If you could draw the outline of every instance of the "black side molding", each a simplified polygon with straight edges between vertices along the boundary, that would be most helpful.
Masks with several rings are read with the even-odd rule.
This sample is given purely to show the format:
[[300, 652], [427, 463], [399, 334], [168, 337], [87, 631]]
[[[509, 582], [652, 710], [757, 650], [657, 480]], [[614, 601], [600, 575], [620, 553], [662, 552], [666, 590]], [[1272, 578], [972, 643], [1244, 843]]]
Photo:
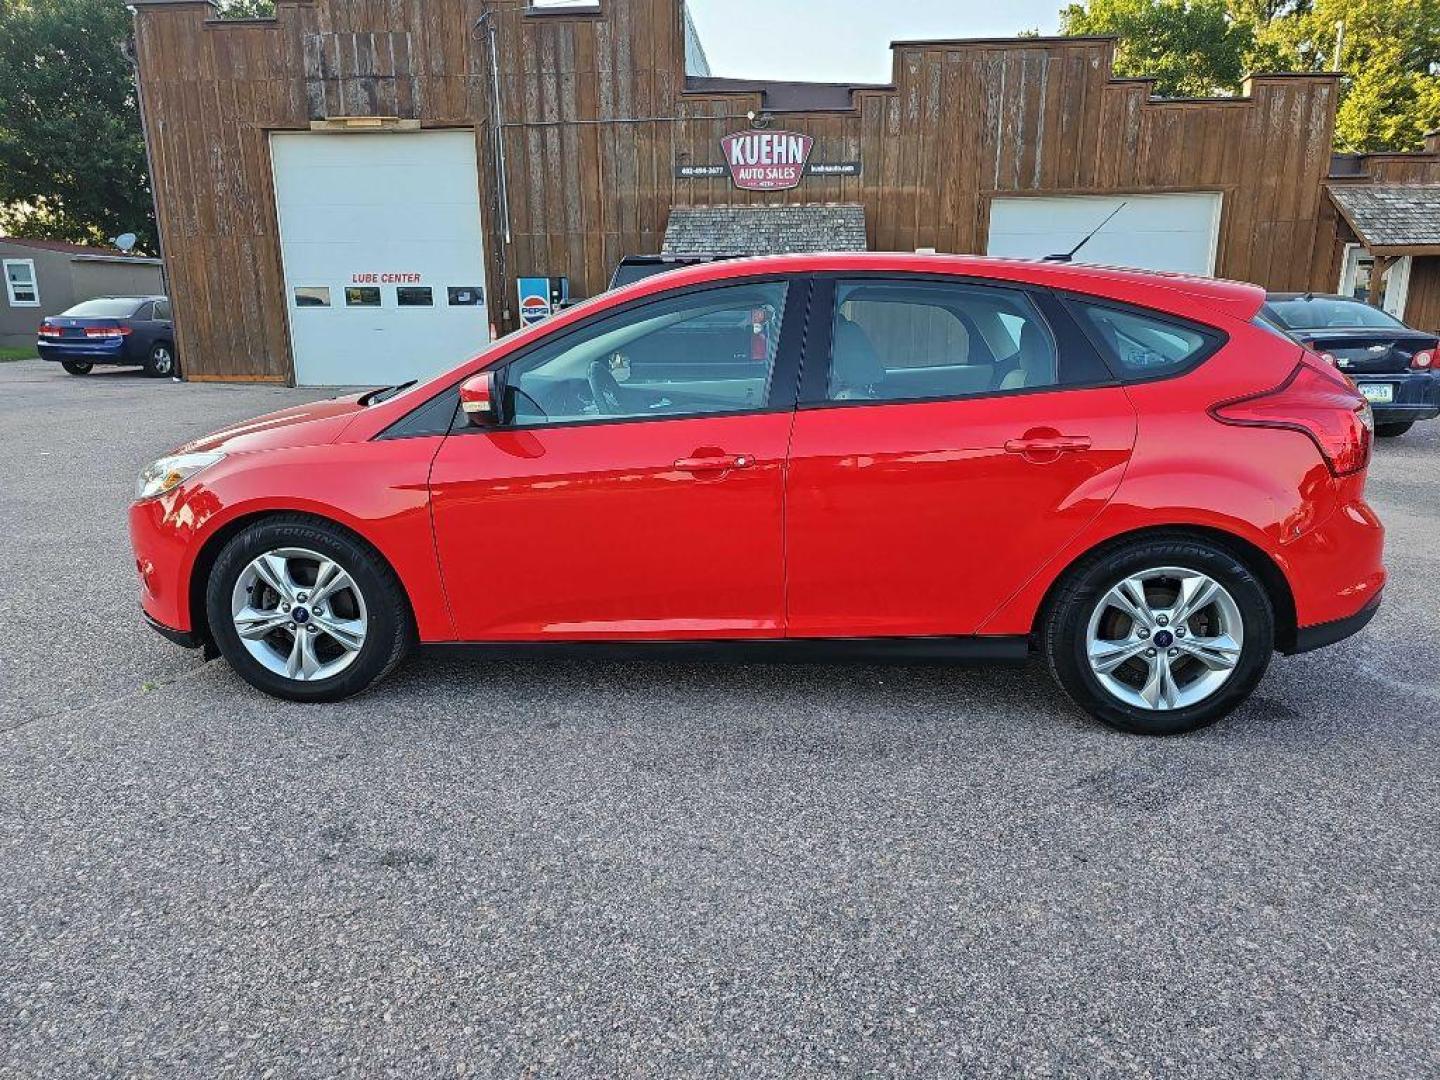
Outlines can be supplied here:
[[1377, 595], [1357, 614], [1343, 619], [1297, 629], [1293, 647], [1282, 650], [1285, 655], [1294, 655], [1320, 649], [1334, 644], [1354, 635], [1366, 627], [1379, 611], [1383, 597]]
[[768, 662], [818, 663], [852, 661], [903, 664], [952, 663], [984, 665], [1025, 663], [1030, 653], [1030, 639], [1025, 636], [830, 639], [760, 639], [711, 641], [610, 641], [437, 643], [425, 645], [427, 651], [487, 659], [672, 660], [761, 663]]
[[207, 643], [200, 636], [191, 632], [174, 629], [159, 622], [142, 610], [142, 613], [152, 629], [171, 642], [183, 648], [190, 649], [200, 648]]

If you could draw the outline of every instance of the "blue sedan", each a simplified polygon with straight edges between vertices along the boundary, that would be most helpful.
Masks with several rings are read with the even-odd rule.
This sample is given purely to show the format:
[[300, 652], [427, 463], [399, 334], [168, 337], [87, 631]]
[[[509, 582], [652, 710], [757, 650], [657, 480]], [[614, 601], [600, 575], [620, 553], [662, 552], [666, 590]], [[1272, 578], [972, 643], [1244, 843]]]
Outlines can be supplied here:
[[163, 296], [101, 297], [87, 300], [56, 316], [46, 317], [39, 328], [37, 346], [40, 358], [59, 363], [72, 375], [87, 375], [97, 365], [141, 366], [151, 377], [173, 377], [179, 374], [169, 300]]

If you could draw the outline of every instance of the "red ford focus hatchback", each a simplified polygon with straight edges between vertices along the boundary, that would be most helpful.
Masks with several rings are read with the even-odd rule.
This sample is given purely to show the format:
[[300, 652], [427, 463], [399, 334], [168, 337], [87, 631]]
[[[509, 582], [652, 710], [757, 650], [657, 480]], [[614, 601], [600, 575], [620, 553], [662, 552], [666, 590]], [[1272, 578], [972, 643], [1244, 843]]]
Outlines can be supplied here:
[[1344, 377], [1256, 318], [1265, 294], [1251, 285], [1113, 270], [938, 256], [830, 255], [719, 262], [653, 277], [575, 307], [425, 384], [355, 395], [277, 413], [195, 441], [145, 469], [130, 516], [145, 613], [159, 631], [180, 644], [219, 651], [256, 688], [297, 701], [335, 701], [371, 687], [420, 643], [632, 651], [1016, 661], [1038, 653], [1070, 696], [1096, 717], [1125, 730], [1158, 734], [1188, 731], [1220, 718], [1252, 692], [1276, 650], [1290, 654], [1334, 643], [1359, 629], [1375, 614], [1384, 582], [1382, 527], [1363, 497], [1372, 436], [1369, 408]]

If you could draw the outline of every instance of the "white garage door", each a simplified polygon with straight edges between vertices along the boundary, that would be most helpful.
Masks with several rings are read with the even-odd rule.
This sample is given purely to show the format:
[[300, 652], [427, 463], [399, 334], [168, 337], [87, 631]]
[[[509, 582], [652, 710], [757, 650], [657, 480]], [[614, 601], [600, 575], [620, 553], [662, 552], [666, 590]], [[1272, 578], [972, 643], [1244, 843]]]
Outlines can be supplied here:
[[396, 383], [432, 376], [479, 352], [489, 341], [475, 138], [469, 130], [412, 133], [275, 133], [270, 140], [297, 382], [302, 385], [359, 385]]
[[1101, 230], [1075, 254], [1075, 262], [1168, 271], [1209, 276], [1215, 272], [1222, 198], [1219, 192], [1150, 195], [1037, 197], [1005, 197], [992, 200], [988, 250], [989, 255], [1033, 259], [1068, 253], [1098, 226]]

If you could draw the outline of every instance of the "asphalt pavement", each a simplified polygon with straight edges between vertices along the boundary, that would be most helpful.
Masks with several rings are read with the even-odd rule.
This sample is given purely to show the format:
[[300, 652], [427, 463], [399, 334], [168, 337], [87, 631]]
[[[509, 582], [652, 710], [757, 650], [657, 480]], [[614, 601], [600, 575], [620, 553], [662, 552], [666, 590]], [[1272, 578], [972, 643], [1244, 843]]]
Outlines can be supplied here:
[[1370, 495], [1390, 530], [1388, 603], [1367, 632], [1331, 650], [1276, 662], [1252, 702], [1216, 728], [1169, 742], [1122, 736], [1088, 721], [1033, 666], [1027, 669], [536, 662], [418, 658], [370, 695], [346, 704], [303, 708], [260, 697], [225, 667], [165, 643], [140, 620], [124, 515], [139, 466], [197, 433], [324, 392], [161, 382], [118, 370], [76, 379], [38, 361], [0, 364], [0, 943], [0, 1077], [267, 1076], [747, 1077], [896, 1076], [1415, 1077], [1440, 1073], [1440, 602], [1440, 424], [1379, 447]]

